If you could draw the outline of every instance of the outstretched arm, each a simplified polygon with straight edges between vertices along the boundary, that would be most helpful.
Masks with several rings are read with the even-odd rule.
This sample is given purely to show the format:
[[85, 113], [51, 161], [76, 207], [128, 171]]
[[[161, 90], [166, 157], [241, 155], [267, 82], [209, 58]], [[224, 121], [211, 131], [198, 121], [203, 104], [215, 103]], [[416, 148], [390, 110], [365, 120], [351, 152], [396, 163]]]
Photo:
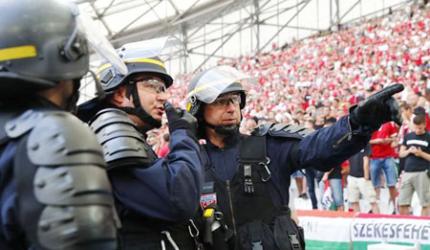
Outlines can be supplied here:
[[381, 90], [350, 109], [350, 115], [342, 118], [331, 127], [323, 128], [304, 138], [298, 143], [292, 152], [293, 164], [296, 168], [304, 168], [312, 166], [319, 166], [319, 169], [325, 171], [339, 164], [363, 148], [369, 141], [371, 133], [376, 130], [384, 123], [390, 121], [402, 124], [398, 105], [392, 96], [393, 95], [403, 90], [403, 85], [396, 84]]

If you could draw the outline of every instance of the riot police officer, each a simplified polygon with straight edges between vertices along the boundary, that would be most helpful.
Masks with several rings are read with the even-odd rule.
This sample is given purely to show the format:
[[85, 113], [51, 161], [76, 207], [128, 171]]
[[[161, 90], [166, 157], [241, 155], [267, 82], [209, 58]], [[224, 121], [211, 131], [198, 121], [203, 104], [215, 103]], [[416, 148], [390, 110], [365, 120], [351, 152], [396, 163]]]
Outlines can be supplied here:
[[244, 77], [233, 68], [226, 66], [220, 66], [201, 72], [192, 79], [189, 86], [187, 110], [196, 116], [199, 122], [199, 138], [207, 140], [201, 153], [205, 170], [205, 182], [201, 199], [201, 206], [204, 210], [203, 214], [204, 224], [204, 243], [211, 249], [280, 249], [284, 250], [295, 249], [304, 249], [304, 239], [301, 231], [290, 218], [290, 212], [288, 208], [288, 194], [291, 173], [299, 169], [320, 165], [320, 170], [326, 171], [342, 162], [365, 146], [369, 141], [371, 132], [376, 129], [384, 122], [391, 120], [399, 121], [399, 113], [395, 102], [391, 95], [402, 90], [403, 85], [396, 85], [382, 91], [352, 109], [349, 116], [343, 117], [331, 127], [324, 128], [310, 134], [304, 128], [279, 124], [271, 124], [259, 127], [251, 136], [242, 135], [238, 131], [241, 118], [241, 111], [246, 105], [246, 93], [241, 81]]
[[[85, 121], [89, 121], [104, 149], [105, 157], [109, 167], [108, 172], [113, 187], [117, 208], [122, 225], [120, 232], [120, 245], [124, 249], [195, 249], [195, 243], [192, 235], [196, 236], [197, 232], [195, 226], [189, 220], [197, 210], [202, 176], [199, 146], [195, 135], [197, 120], [188, 113], [174, 108], [166, 103], [167, 97], [166, 89], [172, 84], [173, 79], [166, 71], [163, 61], [157, 57], [142, 57], [144, 49], [127, 44], [118, 50], [128, 69], [128, 74], [120, 74], [109, 64], [102, 65], [99, 70], [99, 78], [106, 96], [92, 100], [79, 107], [78, 116]], [[164, 158], [158, 158], [145, 140], [146, 136], [145, 131], [161, 126], [161, 117], [166, 112], [170, 135], [170, 153]]]
[[0, 18], [0, 222], [0, 249], [64, 249], [71, 250], [82, 249], [93, 250], [117, 248], [114, 203], [101, 148], [95, 136], [87, 126], [69, 112], [76, 104], [80, 79], [89, 69], [89, 53], [86, 38], [78, 21], [79, 14], [75, 5], [52, 0], [31, 1], [27, 0], [5, 0], [0, 2], [1, 13]]

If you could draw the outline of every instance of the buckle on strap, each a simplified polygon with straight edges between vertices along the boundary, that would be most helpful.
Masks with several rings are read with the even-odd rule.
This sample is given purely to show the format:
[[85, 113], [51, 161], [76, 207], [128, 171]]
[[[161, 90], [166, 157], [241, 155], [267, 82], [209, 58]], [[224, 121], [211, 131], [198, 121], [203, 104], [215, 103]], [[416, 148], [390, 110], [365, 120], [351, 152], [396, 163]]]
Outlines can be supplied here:
[[[171, 236], [169, 231], [161, 231], [161, 234], [166, 236], [167, 239], [170, 244], [174, 249], [175, 250], [179, 250], [179, 248], [176, 243]], [[161, 241], [161, 246], [163, 250], [167, 249], [166, 248], [165, 243], [163, 238]]]
[[257, 241], [255, 242], [251, 242], [252, 244], [252, 250], [263, 250], [263, 248], [262, 241]]
[[250, 194], [254, 193], [254, 187], [252, 179], [252, 165], [248, 164], [244, 164], [243, 166], [244, 170], [243, 177], [244, 175], [244, 192]]
[[271, 178], [271, 172], [268, 166], [269, 165], [271, 161], [269, 157], [266, 157], [266, 162], [259, 162], [258, 164], [262, 170], [263, 171], [260, 171], [261, 180], [262, 182], [266, 182], [270, 180]]
[[290, 234], [289, 236], [288, 234], [290, 241], [291, 245], [293, 250], [300, 250], [302, 249], [300, 243], [299, 238], [298, 240], [297, 234]]

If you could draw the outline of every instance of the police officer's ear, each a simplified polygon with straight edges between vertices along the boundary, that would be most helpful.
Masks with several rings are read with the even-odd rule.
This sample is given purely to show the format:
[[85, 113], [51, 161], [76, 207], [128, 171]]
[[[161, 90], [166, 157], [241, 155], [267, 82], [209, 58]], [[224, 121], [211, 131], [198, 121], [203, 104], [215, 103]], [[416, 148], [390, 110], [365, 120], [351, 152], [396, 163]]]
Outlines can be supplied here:
[[132, 96], [127, 92], [129, 92], [126, 86], [122, 85], [118, 87], [117, 87], [112, 95], [110, 99], [110, 102], [116, 106], [121, 107], [133, 107], [133, 103]]
[[73, 94], [74, 90], [73, 84], [73, 80], [60, 80], [57, 85], [54, 86], [54, 87], [39, 91], [38, 95], [48, 100], [58, 106], [64, 109], [69, 99]]

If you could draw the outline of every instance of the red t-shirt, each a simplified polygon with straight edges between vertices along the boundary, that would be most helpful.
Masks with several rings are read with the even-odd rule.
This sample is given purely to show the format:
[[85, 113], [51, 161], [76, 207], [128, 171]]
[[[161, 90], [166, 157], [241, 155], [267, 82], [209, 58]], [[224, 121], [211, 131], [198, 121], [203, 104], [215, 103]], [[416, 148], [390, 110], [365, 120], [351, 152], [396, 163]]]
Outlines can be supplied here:
[[425, 116], [426, 124], [426, 130], [429, 131], [430, 131], [430, 118], [428, 113], [427, 112]]
[[162, 146], [160, 150], [159, 150], [157, 155], [161, 158], [167, 156], [168, 153], [170, 152], [169, 145], [167, 142], [166, 144]]
[[[397, 154], [391, 144], [372, 144], [371, 147], [371, 159], [378, 158], [397, 157]], [[398, 129], [394, 122], [387, 122], [389, 123], [384, 123], [379, 129], [372, 134], [371, 140], [375, 139], [384, 138], [388, 138], [392, 136], [394, 136], [398, 133]]]

